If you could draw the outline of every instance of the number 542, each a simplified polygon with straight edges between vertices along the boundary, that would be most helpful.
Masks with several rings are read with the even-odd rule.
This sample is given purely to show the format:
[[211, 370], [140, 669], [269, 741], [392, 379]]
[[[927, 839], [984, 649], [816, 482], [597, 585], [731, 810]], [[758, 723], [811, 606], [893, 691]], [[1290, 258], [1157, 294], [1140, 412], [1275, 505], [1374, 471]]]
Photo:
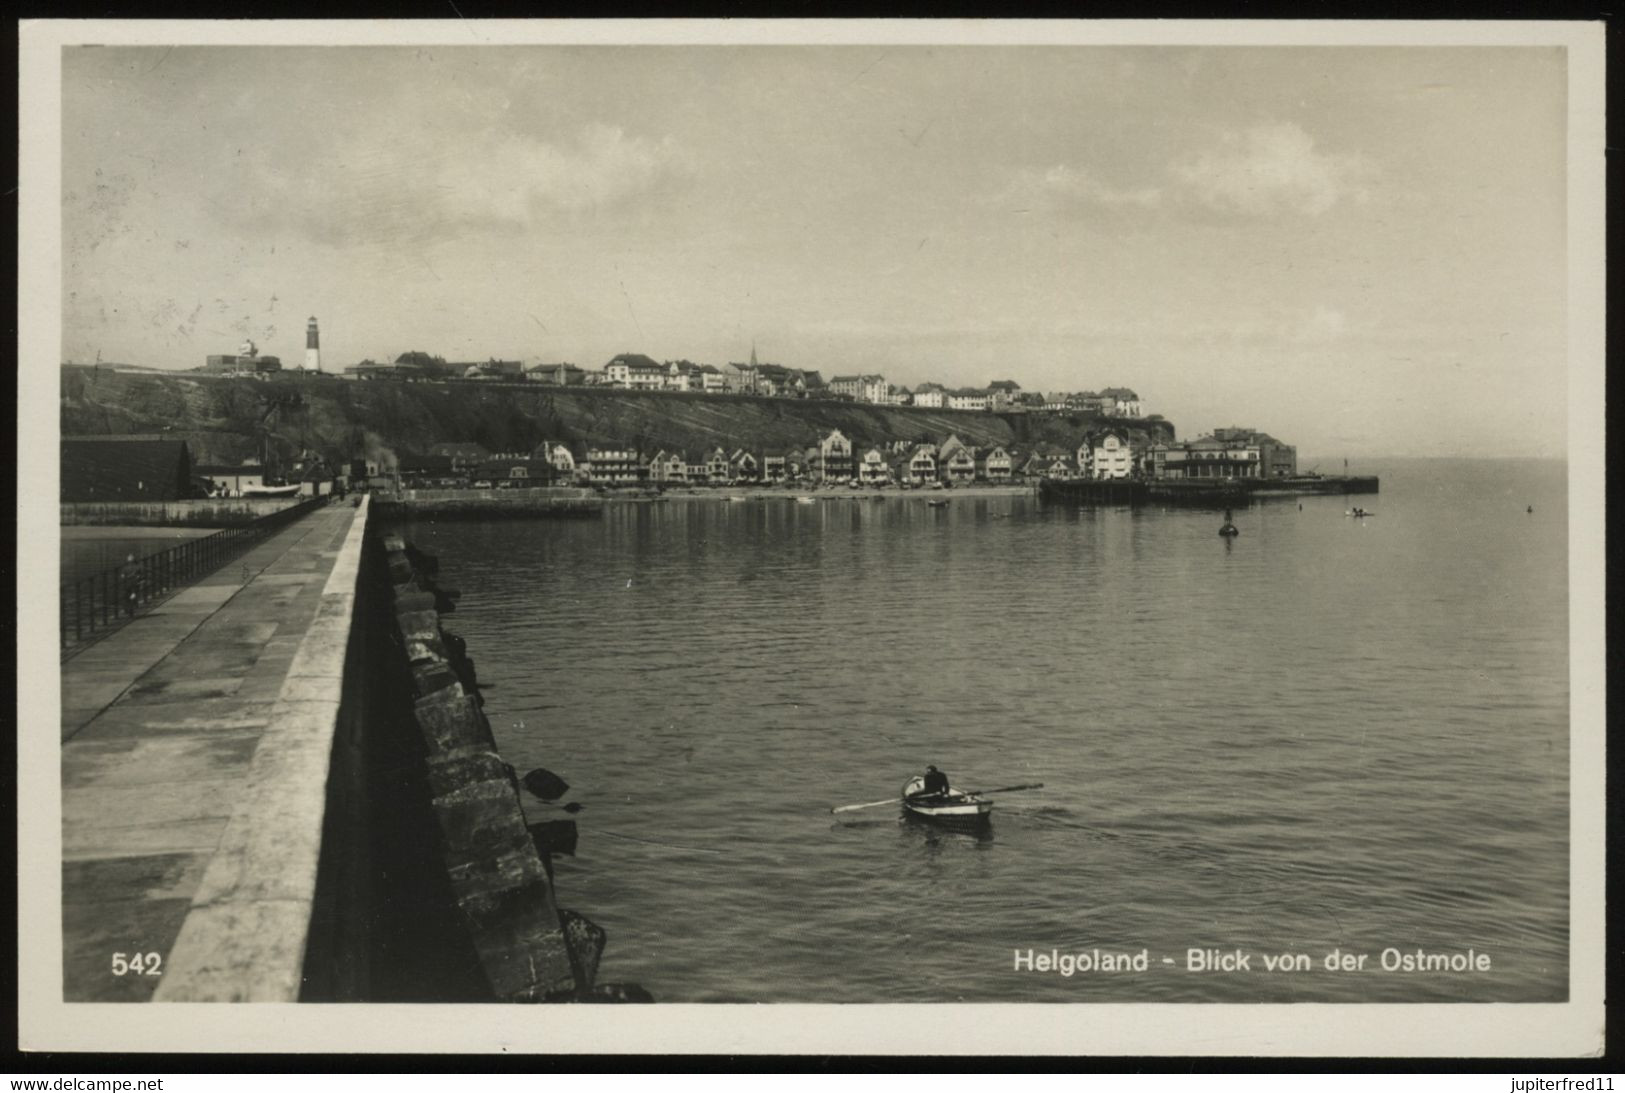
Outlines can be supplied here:
[[114, 952], [111, 959], [111, 971], [114, 976], [137, 975], [157, 976], [161, 974], [162, 955], [156, 952], [126, 954], [121, 952]]

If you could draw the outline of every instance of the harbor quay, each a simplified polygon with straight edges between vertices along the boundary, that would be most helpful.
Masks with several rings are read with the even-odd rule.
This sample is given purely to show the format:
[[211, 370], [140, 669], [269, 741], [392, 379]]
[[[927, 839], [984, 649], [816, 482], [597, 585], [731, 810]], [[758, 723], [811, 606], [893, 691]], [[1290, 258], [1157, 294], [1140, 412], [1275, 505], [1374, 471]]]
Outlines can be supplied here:
[[554, 825], [527, 825], [515, 774], [498, 753], [462, 641], [439, 624], [456, 599], [435, 584], [435, 565], [383, 526], [365, 497], [316, 506], [227, 562], [100, 636], [66, 651], [61, 667], [62, 997], [67, 1002], [222, 1001], [472, 1001], [642, 1000], [639, 988], [593, 984], [604, 932], [555, 902], [547, 838], [564, 838]]

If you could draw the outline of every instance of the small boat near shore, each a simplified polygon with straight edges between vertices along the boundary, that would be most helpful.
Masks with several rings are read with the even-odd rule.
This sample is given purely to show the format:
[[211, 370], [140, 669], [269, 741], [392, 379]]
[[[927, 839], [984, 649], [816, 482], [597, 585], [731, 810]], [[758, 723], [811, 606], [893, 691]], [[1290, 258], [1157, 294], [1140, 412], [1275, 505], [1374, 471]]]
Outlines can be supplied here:
[[799, 496], [795, 498], [797, 504], [815, 504], [815, 498], [808, 496]]
[[1363, 518], [1370, 517], [1374, 517], [1377, 513], [1359, 508], [1355, 508], [1345, 512], [1345, 517]]
[[946, 793], [923, 796], [924, 780], [922, 776], [915, 776], [904, 785], [901, 792], [904, 815], [940, 823], [955, 824], [979, 824], [988, 822], [994, 801], [973, 793], [959, 792], [950, 788]]

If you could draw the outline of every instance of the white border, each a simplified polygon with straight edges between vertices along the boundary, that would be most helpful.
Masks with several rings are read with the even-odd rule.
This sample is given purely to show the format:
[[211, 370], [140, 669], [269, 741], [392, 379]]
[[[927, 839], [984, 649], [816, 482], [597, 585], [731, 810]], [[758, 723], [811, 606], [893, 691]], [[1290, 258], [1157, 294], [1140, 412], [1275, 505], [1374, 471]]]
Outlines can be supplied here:
[[49, 633], [56, 571], [57, 393], [60, 331], [60, 47], [69, 44], [494, 44], [1437, 45], [1561, 46], [1569, 56], [1569, 401], [1571, 721], [1571, 999], [1567, 1004], [1223, 1005], [1219, 1004], [787, 1005], [659, 1005], [652, 1007], [207, 1006], [64, 1004], [61, 998], [59, 697], [55, 686], [22, 686], [19, 711], [19, 1034], [24, 1049], [68, 1051], [484, 1052], [994, 1054], [1538, 1057], [1597, 1055], [1603, 1049], [1604, 713], [1604, 37], [1602, 23], [1001, 21], [466, 21], [190, 22], [29, 21], [20, 25], [19, 476], [18, 550], [19, 680], [57, 680], [55, 641], [24, 641], [28, 631]]

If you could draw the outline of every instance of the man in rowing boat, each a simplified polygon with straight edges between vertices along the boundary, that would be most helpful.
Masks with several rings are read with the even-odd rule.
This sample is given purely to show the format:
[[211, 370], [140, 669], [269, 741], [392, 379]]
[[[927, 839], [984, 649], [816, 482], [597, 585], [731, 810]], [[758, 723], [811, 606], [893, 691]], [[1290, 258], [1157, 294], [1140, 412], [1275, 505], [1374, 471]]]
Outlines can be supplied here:
[[949, 780], [947, 775], [939, 770], [933, 765], [929, 765], [923, 777], [923, 788], [917, 793], [910, 796], [916, 800], [933, 797], [942, 797], [947, 795], [949, 791]]

